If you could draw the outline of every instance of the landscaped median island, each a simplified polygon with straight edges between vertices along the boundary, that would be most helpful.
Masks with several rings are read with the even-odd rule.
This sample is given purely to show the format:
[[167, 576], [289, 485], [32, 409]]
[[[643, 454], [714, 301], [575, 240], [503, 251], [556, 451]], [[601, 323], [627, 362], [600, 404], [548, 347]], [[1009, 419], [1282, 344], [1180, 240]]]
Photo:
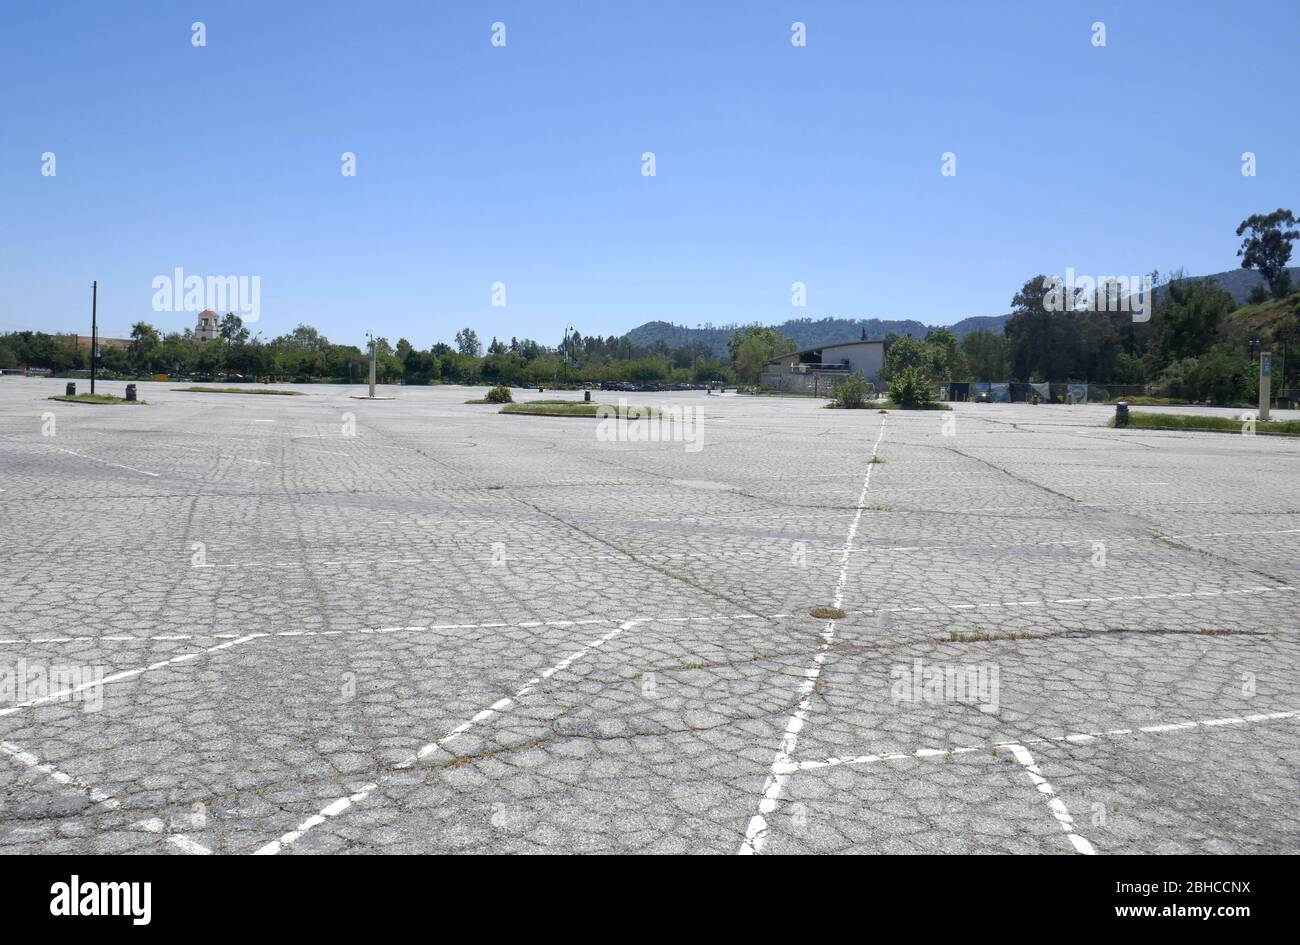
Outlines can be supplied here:
[[[869, 402], [864, 407], [880, 412], [888, 410], [932, 410], [945, 411], [954, 409], [948, 404], [939, 402], [911, 405], [900, 405], [888, 399]], [[823, 406], [827, 409], [843, 409], [841, 405], [833, 401]]]
[[239, 394], [274, 395], [301, 396], [303, 392], [269, 388], [257, 388], [190, 386], [191, 387], [171, 389], [175, 392], [193, 392]]
[[921, 371], [911, 368], [905, 368], [891, 382], [887, 397], [883, 400], [876, 400], [875, 386], [858, 375], [849, 375], [835, 387], [832, 399], [824, 406], [829, 409], [849, 409], [950, 410], [949, 406], [936, 400], [937, 391], [934, 386]]
[[[1254, 433], [1264, 435], [1300, 435], [1300, 420], [1276, 420], [1262, 421], [1255, 418], [1255, 413], [1246, 413], [1240, 418], [1186, 414], [1176, 414], [1133, 411], [1129, 413], [1127, 423], [1119, 428], [1133, 428], [1159, 430], [1242, 433]], [[1112, 418], [1107, 425], [1117, 427], [1116, 420]]]
[[58, 395], [49, 397], [48, 399], [57, 401], [75, 403], [103, 405], [143, 405], [148, 402], [137, 400], [128, 400], [123, 397], [109, 394], [98, 394], [83, 393], [74, 395]]
[[[586, 401], [560, 400], [537, 400], [528, 402], [505, 404], [499, 413], [570, 417], [625, 416], [629, 418], [651, 418], [659, 416], [659, 410], [655, 407], [631, 405], [604, 405]], [[604, 414], [598, 414], [598, 409], [605, 407]]]

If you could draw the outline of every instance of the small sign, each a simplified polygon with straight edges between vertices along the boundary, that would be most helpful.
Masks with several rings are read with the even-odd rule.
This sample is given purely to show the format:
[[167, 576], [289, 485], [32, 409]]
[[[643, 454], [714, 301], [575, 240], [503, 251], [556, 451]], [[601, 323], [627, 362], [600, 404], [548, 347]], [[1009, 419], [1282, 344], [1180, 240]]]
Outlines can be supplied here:
[[1261, 356], [1261, 377], [1271, 377], [1271, 353], [1263, 353]]

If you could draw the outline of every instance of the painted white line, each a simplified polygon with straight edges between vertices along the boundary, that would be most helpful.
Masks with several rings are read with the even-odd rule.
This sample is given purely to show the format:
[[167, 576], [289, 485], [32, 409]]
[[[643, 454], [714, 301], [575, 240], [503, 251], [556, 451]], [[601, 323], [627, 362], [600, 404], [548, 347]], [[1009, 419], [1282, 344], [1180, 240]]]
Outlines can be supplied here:
[[1062, 742], [1080, 744], [1102, 739], [1144, 734], [1159, 734], [1176, 731], [1187, 731], [1199, 728], [1212, 728], [1300, 718], [1300, 711], [1280, 711], [1175, 723], [1154, 724], [1146, 726], [1067, 734], [1060, 736], [1041, 736], [1023, 739], [1013, 742], [1000, 742], [946, 749], [924, 748], [913, 751], [838, 757], [824, 760], [792, 762], [788, 765], [789, 772], [814, 770], [845, 765], [853, 765], [919, 758], [941, 757], [1002, 748], [1009, 748], [1015, 745], [1043, 745]]
[[1019, 744], [1006, 746], [1018, 762], [1023, 766], [1040, 793], [1047, 798], [1049, 808], [1067, 836], [1077, 853], [1095, 855], [1096, 851], [1088, 841], [1076, 832], [1074, 821], [1067, 808], [1042, 773], [1028, 749]]
[[[640, 622], [636, 619], [623, 622], [613, 630], [590, 642], [551, 667], [529, 680], [511, 696], [499, 700], [437, 739], [425, 745], [396, 765], [394, 770], [407, 770], [440, 751], [445, 751], [445, 746], [475, 726], [494, 717], [534, 691], [543, 681], [562, 671]], [[304, 821], [295, 829], [253, 851], [255, 855], [278, 855], [313, 828], [365, 801], [379, 786], [380, 777], [376, 782], [364, 785], [356, 793], [337, 799]]]
[[175, 834], [167, 837], [167, 842], [175, 846], [185, 854], [194, 855], [209, 855], [213, 852], [207, 847], [194, 841], [183, 835]]
[[[171, 834], [166, 837], [166, 842], [174, 846], [180, 851], [188, 855], [211, 855], [213, 850], [182, 834]], [[164, 834], [167, 830], [167, 824], [159, 817], [153, 817], [146, 820], [133, 823], [132, 827], [154, 834]]]
[[10, 742], [0, 740], [0, 753], [31, 769], [46, 775], [58, 783], [76, 788], [105, 809], [114, 809], [121, 805], [119, 801], [111, 795], [74, 776], [61, 771], [42, 761], [35, 755]]
[[109, 466], [125, 469], [146, 475], [152, 477], [158, 477], [160, 474], [139, 469], [125, 465], [111, 462], [82, 454], [71, 450], [55, 447], [54, 449], [64, 453], [82, 458]]
[[201, 656], [221, 651], [246, 642], [266, 636], [266, 634], [254, 633], [198, 651], [192, 652], [153, 663], [147, 666], [121, 672], [27, 701], [0, 710], [0, 718], [30, 707], [65, 699], [81, 691], [130, 678], [171, 665], [196, 659]]
[[[806, 721], [821, 671], [834, 640], [835, 620], [828, 620], [822, 632], [822, 643], [805, 675], [801, 688], [801, 700], [789, 720], [764, 785], [758, 812], [751, 817], [739, 853], [749, 855], [761, 853], [768, 836], [768, 816], [775, 812], [790, 773], [782, 769], [796, 751], [799, 735]], [[843, 599], [853, 544], [862, 515], [879, 446], [883, 438], [886, 418], [881, 421], [877, 439], [873, 445], [853, 518], [844, 545], [832, 607], [838, 609]]]

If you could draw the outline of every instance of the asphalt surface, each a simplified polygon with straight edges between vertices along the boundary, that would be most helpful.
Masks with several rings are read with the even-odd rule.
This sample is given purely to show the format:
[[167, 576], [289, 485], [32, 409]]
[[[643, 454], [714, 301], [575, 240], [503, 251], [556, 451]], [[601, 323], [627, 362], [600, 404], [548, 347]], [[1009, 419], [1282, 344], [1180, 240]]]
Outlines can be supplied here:
[[808, 398], [630, 394], [632, 402], [698, 410], [694, 441], [610, 442], [593, 419], [510, 416], [462, 403], [481, 389], [387, 388], [388, 402], [351, 399], [362, 389], [305, 385], [299, 397], [178, 393], [165, 384], [139, 384], [146, 407], [97, 407], [47, 401], [63, 382], [5, 377], [0, 390], [0, 852], [324, 853], [329, 852], [797, 852], [1242, 853], [1300, 852], [1300, 479], [1300, 438], [1107, 430], [1108, 407], [960, 405], [949, 414], [827, 410]]

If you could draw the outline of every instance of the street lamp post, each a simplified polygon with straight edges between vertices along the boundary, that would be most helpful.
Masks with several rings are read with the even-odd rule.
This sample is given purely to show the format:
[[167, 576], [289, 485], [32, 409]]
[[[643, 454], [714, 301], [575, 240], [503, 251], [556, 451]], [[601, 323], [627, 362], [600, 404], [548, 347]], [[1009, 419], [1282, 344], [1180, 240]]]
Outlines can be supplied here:
[[369, 380], [369, 398], [375, 399], [376, 371], [376, 348], [375, 341], [371, 333], [367, 333], [370, 351]]
[[92, 329], [90, 359], [90, 393], [94, 395], [97, 370], [97, 280], [92, 282]]
[[1271, 365], [1272, 357], [1271, 352], [1263, 351], [1260, 354], [1259, 385], [1259, 421], [1267, 421], [1271, 418], [1269, 416], [1271, 396]]
[[570, 379], [570, 372], [569, 368], [572, 355], [571, 339], [572, 323], [566, 323], [564, 334], [564, 361], [566, 377], [566, 384]]

